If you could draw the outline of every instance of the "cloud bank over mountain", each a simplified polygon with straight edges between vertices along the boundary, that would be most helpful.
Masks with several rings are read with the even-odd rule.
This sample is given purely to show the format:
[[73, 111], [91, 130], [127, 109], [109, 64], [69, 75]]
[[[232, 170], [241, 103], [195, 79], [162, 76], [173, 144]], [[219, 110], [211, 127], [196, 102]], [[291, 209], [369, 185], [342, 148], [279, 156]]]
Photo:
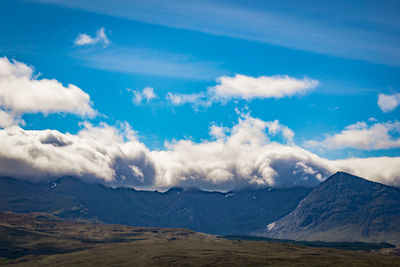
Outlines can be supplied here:
[[289, 141], [291, 137], [284, 133], [286, 128], [277, 126], [279, 122], [266, 122], [248, 115], [241, 115], [236, 125], [223, 131], [211, 131], [219, 134], [212, 136], [211, 140], [197, 143], [189, 140], [183, 140], [167, 143], [165, 150], [151, 150], [139, 141], [134, 131], [126, 123], [118, 128], [103, 124], [96, 126], [86, 123], [76, 135], [52, 130], [31, 131], [15, 126], [0, 130], [0, 176], [9, 176], [36, 181], [69, 175], [76, 176], [88, 181], [96, 181], [112, 186], [132, 186], [138, 188], [163, 190], [173, 186], [198, 187], [208, 190], [219, 190], [224, 191], [241, 187], [256, 186], [290, 187], [295, 186], [315, 186], [337, 170], [344, 170], [377, 181], [400, 187], [400, 158], [378, 158], [352, 159], [333, 161], [322, 158], [296, 145], [278, 143], [270, 140], [274, 133]]

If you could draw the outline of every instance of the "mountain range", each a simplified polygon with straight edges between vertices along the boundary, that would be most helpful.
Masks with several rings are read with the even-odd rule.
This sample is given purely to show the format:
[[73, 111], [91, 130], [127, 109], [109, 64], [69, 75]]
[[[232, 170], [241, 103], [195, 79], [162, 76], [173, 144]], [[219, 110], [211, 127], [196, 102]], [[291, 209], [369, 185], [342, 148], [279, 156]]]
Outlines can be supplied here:
[[340, 241], [387, 242], [400, 245], [400, 189], [374, 182], [339, 171], [314, 188], [299, 187], [280, 189], [273, 188], [253, 189], [244, 189], [225, 193], [204, 191], [194, 188], [172, 188], [165, 192], [151, 191], [140, 191], [128, 188], [109, 188], [99, 184], [88, 183], [76, 178], [68, 177], [41, 183], [34, 183], [11, 178], [0, 178], [0, 211], [10, 211], [19, 213], [34, 212], [43, 212], [62, 218], [74, 220], [83, 220], [102, 223], [140, 226], [188, 228], [200, 232], [221, 235], [259, 235], [272, 238], [313, 241], [317, 240], [330, 241]]
[[137, 226], [168, 227], [179, 227], [212, 234], [248, 234], [286, 215], [294, 209], [297, 205], [312, 189], [302, 187], [283, 189], [266, 188], [255, 190], [248, 189], [225, 193], [217, 192], [208, 192], [193, 188], [173, 188], [163, 193], [155, 191], [141, 191], [125, 188], [108, 188], [100, 184], [90, 184], [74, 177], [66, 177], [61, 179], [43, 183], [35, 183], [9, 178], [0, 178], [0, 211], [11, 211], [19, 213], [34, 212], [45, 212], [63, 218], [75, 220], [87, 220], [96, 222]]

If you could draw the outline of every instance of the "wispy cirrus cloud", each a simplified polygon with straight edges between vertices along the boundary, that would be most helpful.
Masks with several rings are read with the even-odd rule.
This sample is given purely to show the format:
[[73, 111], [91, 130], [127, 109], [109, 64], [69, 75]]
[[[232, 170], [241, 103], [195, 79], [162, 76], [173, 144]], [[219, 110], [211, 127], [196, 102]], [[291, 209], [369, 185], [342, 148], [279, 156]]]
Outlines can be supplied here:
[[100, 43], [102, 43], [104, 47], [107, 47], [108, 46], [110, 42], [105, 32], [105, 30], [103, 27], [98, 30], [97, 31], [95, 36], [93, 37], [89, 36], [89, 35], [84, 33], [78, 35], [74, 42], [74, 45], [79, 46], [83, 46], [94, 45]]
[[139, 1], [117, 0], [112, 2], [103, 0], [97, 1], [95, 6], [91, 1], [73, 0], [35, 0], [35, 1], [55, 4], [143, 22], [190, 30], [263, 42], [286, 47], [325, 54], [398, 66], [400, 65], [400, 53], [398, 47], [400, 32], [400, 23], [398, 19], [399, 7], [397, 1], [371, 2], [367, 5], [356, 1], [344, 1], [331, 4], [315, 0], [301, 1], [270, 1], [266, 3], [262, 1], [217, 1], [207, 0], [199, 2], [194, 0], [173, 0], [161, 1], [155, 0]]
[[115, 47], [99, 51], [94, 48], [90, 48], [74, 52], [73, 55], [84, 64], [93, 68], [118, 72], [127, 73], [136, 73], [169, 77], [173, 77], [185, 79], [204, 80], [210, 80], [221, 74], [224, 71], [219, 68], [219, 64], [215, 62], [209, 62], [195, 59], [187, 55], [173, 53], [144, 48]]

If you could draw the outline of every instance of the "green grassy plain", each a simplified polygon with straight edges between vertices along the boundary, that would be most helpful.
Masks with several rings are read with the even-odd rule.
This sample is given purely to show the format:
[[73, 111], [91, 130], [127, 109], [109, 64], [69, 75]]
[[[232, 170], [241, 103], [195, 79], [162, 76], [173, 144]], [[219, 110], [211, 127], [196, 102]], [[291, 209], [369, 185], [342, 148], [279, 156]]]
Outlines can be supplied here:
[[[227, 240], [185, 229], [132, 227], [119, 225], [111, 225], [64, 221], [50, 216], [38, 214], [29, 215], [20, 215], [12, 213], [0, 213], [0, 263], [5, 265], [9, 264], [13, 266], [168, 266], [399, 266], [400, 256], [385, 255], [380, 252], [366, 252], [302, 246], [275, 242], [257, 241]], [[386, 251], [387, 255], [392, 251]]]

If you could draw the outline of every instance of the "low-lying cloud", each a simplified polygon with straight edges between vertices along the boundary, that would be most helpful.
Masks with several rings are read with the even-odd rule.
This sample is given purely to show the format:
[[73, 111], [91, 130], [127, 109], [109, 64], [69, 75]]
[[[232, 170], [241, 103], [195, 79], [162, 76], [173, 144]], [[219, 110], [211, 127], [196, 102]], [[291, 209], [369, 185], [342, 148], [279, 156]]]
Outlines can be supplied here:
[[121, 184], [135, 186], [151, 186], [155, 175], [154, 171], [155, 167], [150, 158], [148, 149], [141, 143], [137, 141], [133, 131], [126, 125], [119, 129], [114, 128], [104, 124], [95, 127], [90, 124], [86, 123], [81, 131], [75, 135], [62, 133], [55, 130], [43, 130], [39, 131], [25, 130], [17, 126], [10, 127], [0, 131], [0, 171], [2, 176], [9, 176], [22, 178], [35, 181], [49, 179], [53, 177], [70, 175], [79, 177], [83, 179], [96, 180], [103, 183], [116, 185]]
[[[54, 130], [31, 131], [15, 126], [0, 130], [0, 176], [10, 176], [35, 181], [41, 181], [62, 176], [71, 175], [86, 180], [100, 182], [110, 186], [132, 186], [136, 188], [164, 190], [172, 186], [197, 187], [207, 190], [218, 190], [223, 191], [253, 186], [270, 187], [315, 186], [339, 169], [373, 180], [400, 187], [400, 158], [378, 158], [352, 159], [333, 161], [322, 158], [313, 153], [293, 144], [293, 132], [278, 121], [268, 122], [246, 115], [241, 114], [236, 125], [231, 128], [214, 125], [210, 127], [210, 139], [200, 142], [188, 140], [180, 140], [166, 143], [164, 150], [151, 150], [138, 140], [135, 132], [126, 123], [115, 128], [103, 123], [96, 127], [86, 122], [77, 134], [62, 133]], [[278, 135], [282, 138], [284, 144], [273, 141]]]
[[54, 79], [39, 79], [34, 73], [34, 68], [17, 61], [10, 61], [8, 58], [4, 57], [0, 59], [0, 127], [6, 127], [23, 122], [20, 118], [22, 114], [29, 113], [40, 113], [44, 114], [55, 113], [71, 113], [83, 117], [94, 117], [97, 113], [92, 107], [92, 103], [89, 95], [76, 86], [71, 84], [65, 87], [58, 81]]

